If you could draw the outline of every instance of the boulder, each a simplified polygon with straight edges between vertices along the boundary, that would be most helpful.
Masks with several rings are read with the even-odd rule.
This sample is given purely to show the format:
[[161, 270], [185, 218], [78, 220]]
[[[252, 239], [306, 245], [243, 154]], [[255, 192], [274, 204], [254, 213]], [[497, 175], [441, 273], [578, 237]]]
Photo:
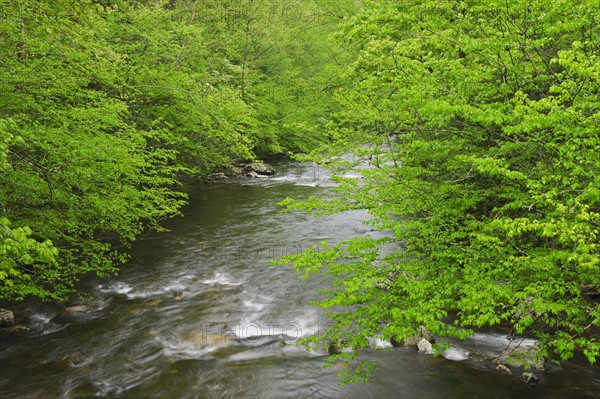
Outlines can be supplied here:
[[534, 374], [530, 372], [524, 372], [520, 375], [520, 379], [526, 383], [527, 384], [533, 384], [538, 382], [538, 377]]
[[275, 174], [274, 168], [270, 165], [266, 163], [262, 162], [254, 162], [243, 165], [243, 171], [245, 175], [251, 175], [252, 172], [259, 175], [265, 175], [267, 176]]
[[27, 335], [32, 332], [32, 331], [29, 327], [21, 325], [13, 325], [13, 326], [2, 328], [0, 328], [0, 334], [6, 336], [6, 335], [11, 336], [22, 336]]
[[210, 173], [206, 178], [207, 181], [220, 181], [227, 180], [227, 177], [225, 173], [221, 172], [216, 172], [214, 173]]
[[424, 339], [430, 342], [435, 342], [435, 338], [432, 333], [427, 330], [424, 326], [419, 326], [417, 333], [405, 341], [400, 341], [395, 337], [391, 338], [391, 342], [394, 347], [416, 347], [421, 340]]
[[421, 352], [427, 354], [434, 354], [434, 351], [432, 345], [429, 341], [424, 338], [421, 338], [417, 345], [419, 352]]
[[331, 342], [328, 347], [328, 352], [330, 355], [344, 353], [348, 353], [352, 352], [352, 348], [348, 346], [348, 345], [347, 341], [343, 340], [342, 340], [338, 342]]
[[8, 309], [4, 309], [0, 308], [0, 328], [5, 327], [10, 327], [15, 325], [14, 317], [14, 313]]
[[531, 346], [519, 347], [509, 349], [500, 354], [493, 362], [497, 364], [507, 364], [514, 367], [523, 367], [526, 369], [534, 369], [543, 371], [545, 361], [544, 357], [538, 355], [538, 348], [535, 344]]
[[510, 369], [507, 366], [500, 364], [496, 367], [496, 371], [500, 372], [501, 374], [512, 375], [512, 373]]

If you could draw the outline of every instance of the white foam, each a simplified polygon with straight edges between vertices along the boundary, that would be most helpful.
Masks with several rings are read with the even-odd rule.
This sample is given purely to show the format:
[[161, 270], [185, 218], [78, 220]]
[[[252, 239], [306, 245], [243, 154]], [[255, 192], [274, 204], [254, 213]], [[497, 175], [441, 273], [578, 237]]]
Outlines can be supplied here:
[[380, 336], [374, 336], [376, 337], [369, 338], [369, 345], [371, 348], [375, 348], [379, 349], [384, 348], [390, 348], [393, 346], [390, 341], [385, 340]]
[[230, 275], [226, 273], [217, 272], [212, 279], [209, 279], [202, 282], [205, 284], [211, 285], [213, 284], [228, 285], [237, 286], [243, 284], [240, 282], [233, 282]]
[[36, 313], [30, 316], [31, 323], [37, 325], [44, 324], [44, 325], [49, 323], [53, 316], [54, 315], [50, 315], [41, 313]]
[[171, 357], [185, 359], [197, 359], [204, 358], [215, 350], [215, 346], [202, 345], [198, 345], [191, 342], [186, 342], [178, 340], [167, 340], [160, 337], [156, 337], [163, 347], [162, 351], [161, 353], [167, 357]]
[[460, 361], [468, 359], [469, 357], [470, 352], [461, 348], [451, 347], [441, 353], [443, 357], [449, 360], [458, 361]]
[[134, 288], [130, 285], [124, 282], [117, 281], [112, 283], [107, 286], [103, 285], [101, 285], [98, 287], [101, 292], [108, 293], [122, 294], [126, 294], [130, 293], [133, 289]]
[[185, 284], [179, 282], [175, 282], [162, 288], [161, 292], [178, 292], [185, 291], [189, 286]]
[[260, 303], [256, 303], [249, 300], [244, 300], [243, 303], [244, 306], [249, 309], [255, 311], [260, 311], [264, 309], [265, 305], [265, 304]]

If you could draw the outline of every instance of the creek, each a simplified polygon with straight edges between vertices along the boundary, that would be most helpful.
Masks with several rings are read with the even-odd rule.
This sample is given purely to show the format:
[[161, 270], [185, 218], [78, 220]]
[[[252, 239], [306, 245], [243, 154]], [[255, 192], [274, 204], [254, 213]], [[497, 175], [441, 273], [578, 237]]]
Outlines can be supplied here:
[[52, 319], [62, 309], [56, 305], [23, 303], [14, 309], [23, 322], [37, 329], [33, 337], [3, 340], [0, 347], [0, 398], [49, 398], [115, 397], [126, 398], [272, 398], [293, 397], [370, 398], [395, 397], [418, 398], [551, 398], [600, 397], [600, 379], [597, 369], [577, 359], [541, 373], [539, 384], [527, 385], [516, 376], [506, 376], [493, 371], [493, 366], [474, 360], [455, 361], [420, 353], [411, 348], [392, 348], [389, 343], [379, 342], [384, 349], [366, 349], [360, 355], [378, 366], [370, 382], [339, 387], [336, 367], [324, 368], [328, 354], [321, 350], [309, 352], [293, 344], [296, 338], [311, 335], [326, 328], [329, 322], [322, 311], [309, 304], [329, 282], [325, 276], [300, 281], [292, 267], [273, 265], [268, 261], [326, 240], [332, 244], [355, 236], [384, 234], [363, 223], [368, 214], [357, 211], [319, 218], [298, 212], [282, 213], [277, 203], [288, 196], [301, 199], [313, 195], [330, 195], [333, 184], [325, 170], [313, 164], [282, 161], [276, 165], [277, 173], [274, 177], [190, 186], [185, 188], [191, 203], [184, 209], [185, 217], [169, 221], [170, 232], [150, 235], [137, 242], [132, 249], [132, 257], [117, 277], [109, 279], [88, 278], [81, 284], [95, 296], [89, 304], [93, 310], [65, 324]]

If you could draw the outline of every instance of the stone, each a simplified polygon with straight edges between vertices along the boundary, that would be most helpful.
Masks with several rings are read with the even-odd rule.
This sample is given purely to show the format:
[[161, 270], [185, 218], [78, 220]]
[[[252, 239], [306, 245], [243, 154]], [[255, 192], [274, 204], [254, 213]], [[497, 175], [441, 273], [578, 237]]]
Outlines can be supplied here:
[[394, 336], [391, 341], [393, 346], [398, 347], [398, 346], [409, 347], [416, 347], [420, 341], [423, 338], [430, 342], [435, 342], [435, 338], [432, 333], [427, 330], [424, 326], [419, 326], [417, 333], [405, 341], [404, 342], [398, 341]]
[[500, 372], [500, 373], [508, 375], [512, 375], [512, 373], [510, 369], [507, 366], [500, 364], [496, 367], [496, 371]]
[[91, 311], [91, 307], [86, 305], [75, 305], [77, 306], [72, 306], [65, 308], [61, 314], [70, 315], [78, 313], [86, 313], [90, 311]]
[[227, 177], [225, 173], [221, 172], [214, 172], [216, 173], [211, 173], [207, 176], [206, 180], [209, 181], [218, 181], [227, 180]]
[[248, 177], [257, 178], [266, 177], [265, 175], [261, 175], [253, 171], [251, 171], [244, 174], [246, 175], [244, 176]]
[[2, 328], [0, 329], [0, 333], [3, 335], [19, 336], [28, 335], [32, 331], [29, 327], [21, 325], [13, 325], [13, 326]]
[[352, 352], [352, 348], [348, 346], [348, 344], [345, 340], [341, 340], [341, 341], [337, 343], [335, 342], [330, 343], [328, 347], [328, 353], [331, 355], [335, 354], [348, 353]]
[[243, 172], [242, 168], [235, 166], [230, 166], [227, 171], [226, 174], [230, 176], [237, 177], [241, 176], [243, 173]]
[[14, 317], [14, 313], [11, 311], [7, 309], [0, 308], [0, 328], [5, 327], [10, 327], [15, 325]]
[[533, 384], [538, 382], [538, 377], [534, 374], [530, 372], [524, 372], [520, 375], [520, 379], [526, 383], [527, 384]]
[[234, 341], [233, 337], [227, 334], [221, 334], [207, 333], [195, 331], [192, 331], [184, 337], [184, 341], [192, 344], [199, 347], [210, 347], [226, 345], [231, 345]]
[[93, 309], [89, 306], [85, 305], [78, 305], [72, 306], [66, 308], [59, 314], [52, 319], [53, 322], [64, 323], [70, 323], [76, 321], [77, 318], [90, 312]]
[[494, 363], [501, 364], [507, 364], [516, 367], [523, 367], [526, 369], [533, 369], [542, 371], [544, 370], [545, 358], [542, 356], [538, 356], [538, 348], [535, 344], [531, 346], [520, 347], [509, 349], [500, 354], [498, 358], [494, 360]]
[[266, 163], [262, 162], [251, 162], [253, 163], [246, 164], [243, 168], [244, 173], [247, 175], [253, 172], [259, 175], [271, 175], [275, 174], [274, 168], [270, 165]]
[[433, 348], [431, 343], [426, 339], [425, 338], [421, 338], [417, 345], [419, 352], [421, 352], [427, 354], [434, 354]]

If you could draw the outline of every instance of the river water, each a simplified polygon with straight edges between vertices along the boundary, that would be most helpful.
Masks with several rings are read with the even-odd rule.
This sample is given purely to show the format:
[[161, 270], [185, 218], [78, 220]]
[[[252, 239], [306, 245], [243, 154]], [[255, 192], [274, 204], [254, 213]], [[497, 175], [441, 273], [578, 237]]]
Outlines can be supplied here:
[[339, 387], [336, 367], [323, 368], [328, 354], [321, 350], [309, 352], [292, 344], [296, 338], [313, 334], [327, 327], [328, 322], [320, 310], [307, 304], [320, 296], [316, 290], [327, 285], [326, 277], [299, 281], [292, 267], [272, 265], [269, 261], [324, 240], [334, 243], [354, 236], [383, 234], [362, 223], [368, 215], [355, 211], [316, 219], [298, 212], [282, 213], [276, 203], [288, 197], [305, 198], [311, 195], [330, 195], [332, 184], [327, 171], [314, 165], [281, 162], [276, 177], [185, 187], [191, 202], [184, 210], [186, 217], [168, 222], [171, 232], [151, 235], [139, 241], [132, 250], [133, 255], [118, 277], [104, 280], [90, 278], [82, 283], [96, 297], [89, 305], [93, 311], [72, 318], [66, 323], [52, 318], [62, 309], [58, 305], [26, 304], [14, 308], [23, 323], [36, 327], [36, 333], [26, 339], [3, 339], [0, 349], [0, 398], [49, 398], [117, 397], [128, 398], [241, 398], [323, 397], [364, 398], [398, 397], [415, 398], [598, 398], [600, 390], [599, 370], [579, 361], [569, 362], [539, 374], [540, 384], [526, 385], [515, 376], [505, 376], [493, 371], [491, 366], [471, 359], [454, 361], [422, 354], [411, 348], [392, 348], [385, 342], [376, 343], [386, 348], [364, 350], [360, 356], [378, 365], [371, 382]]

